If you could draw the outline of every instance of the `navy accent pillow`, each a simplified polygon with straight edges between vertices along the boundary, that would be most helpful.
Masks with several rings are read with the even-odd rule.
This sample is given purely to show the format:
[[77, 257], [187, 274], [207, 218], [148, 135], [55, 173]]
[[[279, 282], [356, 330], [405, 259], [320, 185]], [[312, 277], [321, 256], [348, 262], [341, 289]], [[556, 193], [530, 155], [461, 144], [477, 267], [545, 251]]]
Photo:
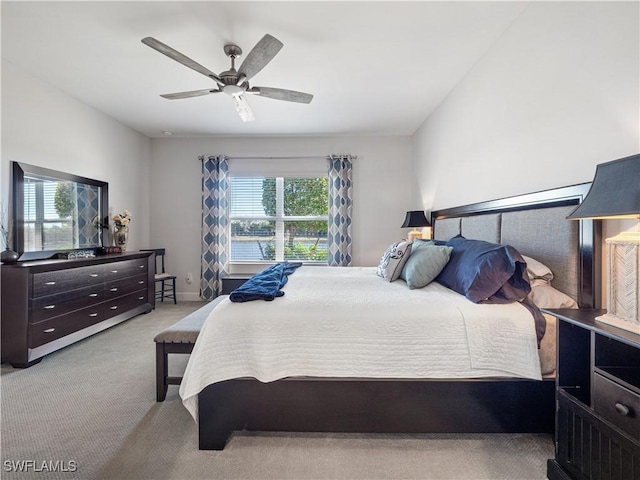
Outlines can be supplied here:
[[518, 251], [509, 245], [501, 245], [479, 240], [470, 240], [459, 235], [447, 241], [446, 245], [453, 247], [449, 261], [435, 281], [463, 295], [475, 303], [509, 303], [523, 300], [531, 290], [526, 269], [526, 263]]

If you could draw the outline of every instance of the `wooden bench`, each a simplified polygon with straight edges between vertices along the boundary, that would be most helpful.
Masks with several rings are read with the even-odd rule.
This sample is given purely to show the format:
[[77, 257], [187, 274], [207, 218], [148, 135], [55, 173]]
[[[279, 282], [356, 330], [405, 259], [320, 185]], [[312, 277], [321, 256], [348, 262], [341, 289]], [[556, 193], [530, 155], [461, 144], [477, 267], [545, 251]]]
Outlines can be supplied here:
[[168, 385], [180, 385], [182, 377], [168, 376], [168, 354], [190, 354], [192, 351], [202, 326], [212, 310], [224, 299], [229, 295], [222, 295], [197, 310], [186, 316], [168, 328], [156, 335], [154, 339], [156, 343], [156, 375], [157, 397], [158, 402], [164, 401], [167, 393]]

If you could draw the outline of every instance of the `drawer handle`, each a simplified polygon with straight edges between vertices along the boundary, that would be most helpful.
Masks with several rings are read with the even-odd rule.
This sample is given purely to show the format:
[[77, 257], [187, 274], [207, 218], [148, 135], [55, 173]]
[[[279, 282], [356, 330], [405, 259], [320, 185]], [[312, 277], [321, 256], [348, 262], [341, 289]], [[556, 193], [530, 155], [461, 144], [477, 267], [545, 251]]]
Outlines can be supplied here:
[[115, 292], [119, 290], [118, 289], [117, 287], [114, 287], [110, 289], [111, 292]]
[[98, 277], [98, 274], [92, 273], [94, 274], [90, 274], [91, 277]]
[[141, 285], [145, 283], [144, 281], [139, 281], [138, 283]]
[[43, 307], [45, 308], [43, 309], [50, 310], [55, 308], [55, 305], [48, 305]]
[[112, 310], [116, 310], [118, 308], [117, 304], [116, 306], [111, 306], [110, 309]]
[[112, 270], [111, 273], [118, 273], [118, 270]]
[[89, 317], [97, 317], [98, 315], [98, 313], [91, 313], [90, 312]]
[[97, 293], [93, 293], [88, 296], [90, 297], [97, 297], [98, 295]]
[[139, 298], [138, 296], [138, 300], [144, 300], [145, 297], [144, 296], [140, 296]]
[[144, 265], [139, 265], [139, 268], [143, 268], [146, 266]]
[[50, 282], [45, 282], [45, 285], [54, 285], [57, 283], [54, 281], [48, 281]]
[[44, 333], [51, 333], [55, 331], [55, 328], [51, 328], [44, 330]]
[[625, 406], [626, 405], [619, 403], [615, 403], [615, 408], [616, 412], [623, 416], [628, 416], [630, 412], [630, 411], [629, 407]]

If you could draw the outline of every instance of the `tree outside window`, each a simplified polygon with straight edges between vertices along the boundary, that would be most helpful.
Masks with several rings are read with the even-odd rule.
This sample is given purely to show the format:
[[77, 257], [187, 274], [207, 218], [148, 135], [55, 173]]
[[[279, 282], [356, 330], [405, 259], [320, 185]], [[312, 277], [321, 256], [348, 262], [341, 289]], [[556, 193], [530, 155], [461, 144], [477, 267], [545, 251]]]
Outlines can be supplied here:
[[304, 178], [257, 178], [240, 177], [231, 179], [231, 261], [265, 260], [270, 261], [292, 260], [310, 262], [325, 262], [327, 258], [326, 242], [328, 214], [328, 181], [326, 177]]

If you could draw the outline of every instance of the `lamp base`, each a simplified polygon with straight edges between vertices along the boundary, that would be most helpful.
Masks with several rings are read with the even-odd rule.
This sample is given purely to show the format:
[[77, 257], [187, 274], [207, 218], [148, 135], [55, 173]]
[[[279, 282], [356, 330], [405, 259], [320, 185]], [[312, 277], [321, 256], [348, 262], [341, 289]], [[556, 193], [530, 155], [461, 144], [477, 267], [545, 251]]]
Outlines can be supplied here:
[[607, 258], [609, 266], [608, 273], [608, 286], [607, 307], [608, 313], [595, 319], [602, 322], [640, 335], [640, 231], [635, 232], [623, 232], [612, 238], [606, 239], [607, 249]]
[[635, 323], [619, 317], [615, 315], [607, 313], [607, 314], [600, 316], [595, 318], [596, 321], [607, 324], [613, 326], [617, 328], [623, 329], [634, 333], [640, 335], [640, 324]]
[[407, 240], [410, 241], [412, 241], [416, 239], [421, 239], [422, 237], [422, 232], [418, 230], [414, 229], [413, 231], [409, 232]]

